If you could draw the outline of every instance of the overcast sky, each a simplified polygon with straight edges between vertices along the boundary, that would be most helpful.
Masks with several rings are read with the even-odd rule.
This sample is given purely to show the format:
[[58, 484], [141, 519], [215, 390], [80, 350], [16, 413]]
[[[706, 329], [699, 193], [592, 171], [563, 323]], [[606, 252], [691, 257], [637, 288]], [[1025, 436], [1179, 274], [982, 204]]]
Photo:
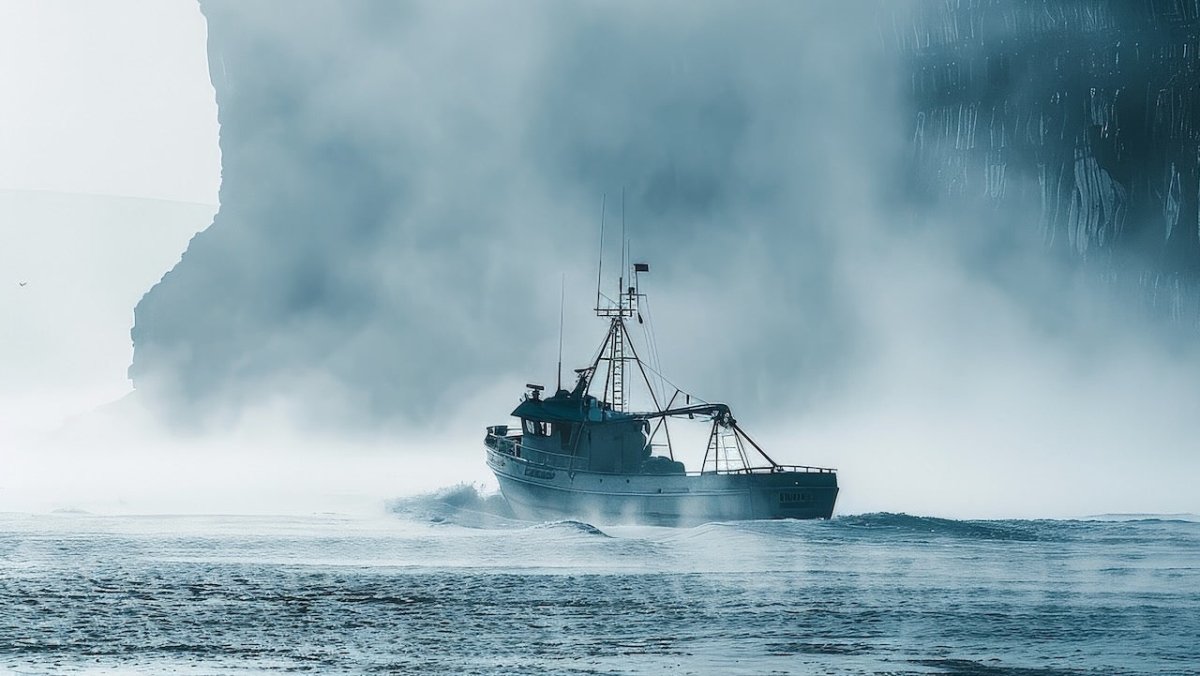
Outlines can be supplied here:
[[220, 167], [214, 94], [209, 81], [205, 42], [205, 24], [197, 3], [187, 0], [66, 0], [54, 3], [37, 0], [3, 0], [0, 4], [0, 172], [0, 189], [41, 190], [141, 197], [216, 204]]

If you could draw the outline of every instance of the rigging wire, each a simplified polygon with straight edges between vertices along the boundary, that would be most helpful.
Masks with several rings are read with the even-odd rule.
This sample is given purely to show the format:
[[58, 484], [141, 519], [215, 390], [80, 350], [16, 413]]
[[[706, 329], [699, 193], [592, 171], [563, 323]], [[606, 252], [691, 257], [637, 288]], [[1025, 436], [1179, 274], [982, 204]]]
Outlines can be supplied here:
[[[649, 319], [643, 326], [646, 340], [648, 361], [655, 369], [662, 370], [661, 364], [658, 359], [655, 349], [655, 343], [652, 331], [649, 327]], [[660, 377], [655, 376], [654, 381], [652, 385], [657, 392], [660, 399], [665, 399], [666, 395], [666, 388], [665, 384]]]
[[[656, 374], [663, 370], [661, 358], [658, 347], [655, 326], [647, 295], [643, 300], [646, 311], [646, 319], [645, 326], [647, 330], [650, 356], [653, 360], [654, 369], [657, 369]], [[660, 392], [665, 398], [666, 385], [660, 374], [658, 379]]]
[[[644, 298], [638, 310], [639, 323], [642, 327], [646, 349], [645, 353], [648, 361], [652, 363], [654, 359], [653, 342], [651, 338], [648, 320], [643, 321], [641, 311], [645, 306]], [[660, 380], [659, 383], [648, 383], [653, 391], [654, 389], [661, 400], [664, 398]]]
[[669, 385], [699, 403], [704, 405], [708, 405], [712, 403], [701, 398], [684, 390], [650, 365], [643, 363], [643, 366], [656, 375]]

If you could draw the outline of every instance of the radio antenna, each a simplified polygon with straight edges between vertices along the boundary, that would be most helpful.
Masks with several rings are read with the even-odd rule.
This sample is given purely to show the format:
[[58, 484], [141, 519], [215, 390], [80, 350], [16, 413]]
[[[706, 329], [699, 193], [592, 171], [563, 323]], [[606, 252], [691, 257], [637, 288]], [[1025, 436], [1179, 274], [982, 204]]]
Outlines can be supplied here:
[[600, 229], [600, 235], [598, 259], [596, 307], [597, 311], [600, 306], [601, 290], [602, 268], [604, 233], [605, 207], [606, 201], [606, 194], [602, 194], [602, 205]]
[[621, 194], [621, 222], [622, 228], [621, 251], [621, 274], [619, 278], [618, 297], [619, 307], [623, 309], [624, 279], [625, 266], [626, 242], [625, 207], [625, 187], [622, 185]]
[[563, 341], [564, 312], [565, 298], [565, 273], [562, 273], [560, 288], [560, 330], [558, 352], [558, 374], [557, 379], [558, 383], [556, 393], [562, 390], [562, 363]]
[[625, 207], [625, 187], [622, 185], [621, 198], [621, 211], [622, 233], [622, 259], [621, 264], [622, 268], [622, 277], [625, 271], [626, 257], [626, 247], [627, 243], [626, 234]]

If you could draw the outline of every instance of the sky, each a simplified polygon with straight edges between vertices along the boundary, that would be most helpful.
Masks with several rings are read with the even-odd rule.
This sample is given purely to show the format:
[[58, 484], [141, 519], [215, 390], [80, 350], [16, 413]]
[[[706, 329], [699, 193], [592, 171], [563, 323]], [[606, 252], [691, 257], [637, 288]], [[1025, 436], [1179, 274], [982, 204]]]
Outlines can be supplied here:
[[[201, 424], [179, 437], [150, 436], [135, 444], [92, 417], [66, 425], [51, 461], [28, 454], [23, 465], [38, 481], [24, 495], [40, 507], [150, 505], [156, 509], [271, 509], [340, 499], [487, 479], [478, 438], [484, 425], [502, 423], [526, 382], [553, 382], [560, 285], [565, 273], [568, 298], [591, 298], [600, 198], [606, 194], [611, 239], [623, 189], [636, 256], [652, 262], [646, 279], [664, 371], [707, 400], [727, 400], [746, 427], [782, 462], [838, 466], [844, 512], [901, 511], [949, 516], [1066, 516], [1115, 511], [1195, 511], [1197, 351], [1161, 335], [1128, 305], [1112, 302], [1087, 273], [1043, 257], [1037, 231], [1005, 226], [1036, 221], [1036, 213], [924, 213], [898, 194], [907, 138], [898, 62], [882, 51], [873, 4], [763, 3], [752, 12], [722, 4], [544, 3], [486, 7], [429, 3], [313, 3], [285, 18], [270, 3], [206, 2], [151, 3], [55, 5], [6, 3], [3, 82], [21, 97], [7, 97], [0, 179], [8, 268], [18, 273], [0, 297], [14, 321], [1, 341], [7, 431], [51, 427], [129, 392], [130, 324], [139, 347], [131, 357], [140, 392]], [[569, 299], [564, 340], [567, 366], [582, 365], [604, 328]], [[82, 498], [95, 476], [112, 490]], [[226, 436], [186, 437], [214, 423]]]
[[221, 176], [214, 95], [208, 76], [205, 24], [197, 4], [186, 0], [114, 0], [110, 2], [7, 0], [0, 4], [0, 117], [0, 189], [48, 191], [137, 197], [215, 205]]
[[0, 441], [25, 430], [46, 430], [132, 391], [126, 370], [133, 352], [129, 336], [133, 305], [179, 258], [191, 236], [208, 225], [216, 209], [220, 167], [215, 100], [205, 56], [205, 23], [197, 5], [186, 0], [115, 0], [111, 2], [8, 0], [0, 2], [0, 277], [0, 313], [6, 318], [0, 333]]

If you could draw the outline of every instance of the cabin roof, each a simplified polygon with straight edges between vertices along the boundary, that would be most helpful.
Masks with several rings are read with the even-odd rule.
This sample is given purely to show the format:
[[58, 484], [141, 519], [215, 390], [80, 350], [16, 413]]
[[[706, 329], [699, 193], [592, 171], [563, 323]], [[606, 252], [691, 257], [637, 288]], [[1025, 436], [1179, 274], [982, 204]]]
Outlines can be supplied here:
[[512, 415], [524, 419], [545, 422], [582, 422], [585, 416], [582, 408], [578, 400], [572, 402], [562, 401], [555, 401], [555, 396], [545, 400], [537, 399], [525, 399], [512, 411]]
[[565, 390], [561, 390], [554, 395], [545, 399], [526, 398], [512, 411], [512, 415], [519, 418], [542, 422], [563, 423], [603, 422], [618, 419], [633, 419], [632, 414], [604, 410], [601, 419], [587, 417], [591, 402], [595, 402], [595, 398], [587, 395], [581, 397]]

